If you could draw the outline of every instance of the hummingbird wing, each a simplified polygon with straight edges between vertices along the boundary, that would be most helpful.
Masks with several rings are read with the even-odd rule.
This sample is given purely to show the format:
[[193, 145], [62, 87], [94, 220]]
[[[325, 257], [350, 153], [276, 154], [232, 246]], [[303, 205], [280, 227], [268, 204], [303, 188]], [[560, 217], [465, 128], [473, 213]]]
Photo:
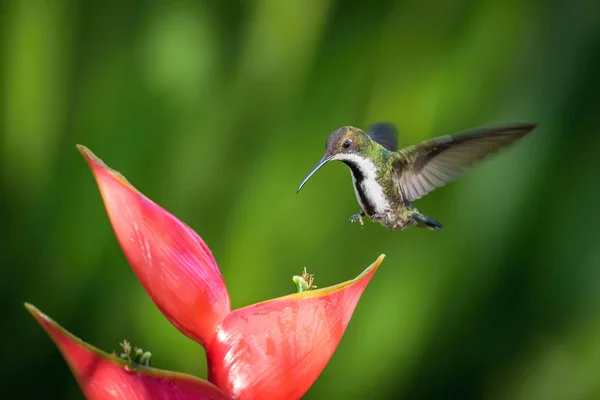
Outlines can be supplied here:
[[494, 153], [500, 149], [509, 145], [533, 130], [538, 124], [514, 124], [505, 126], [477, 129], [454, 135], [447, 135], [432, 139], [400, 151], [398, 158], [393, 164], [393, 171], [395, 183], [399, 186], [404, 198], [410, 201], [420, 198], [437, 188], [455, 180], [477, 162]]
[[388, 150], [394, 152], [398, 151], [398, 133], [396, 128], [393, 123], [383, 122], [379, 122], [381, 123], [374, 124], [369, 127], [368, 133], [372, 140], [373, 140]]

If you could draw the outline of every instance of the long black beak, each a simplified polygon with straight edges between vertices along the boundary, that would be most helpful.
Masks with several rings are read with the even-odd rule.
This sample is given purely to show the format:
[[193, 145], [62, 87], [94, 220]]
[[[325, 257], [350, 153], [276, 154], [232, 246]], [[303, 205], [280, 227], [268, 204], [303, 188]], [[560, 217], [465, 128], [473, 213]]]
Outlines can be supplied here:
[[325, 155], [315, 166], [310, 172], [304, 179], [297, 189], [297, 193], [298, 193], [309, 179], [324, 165], [328, 162], [331, 161], [332, 157], [330, 156]]

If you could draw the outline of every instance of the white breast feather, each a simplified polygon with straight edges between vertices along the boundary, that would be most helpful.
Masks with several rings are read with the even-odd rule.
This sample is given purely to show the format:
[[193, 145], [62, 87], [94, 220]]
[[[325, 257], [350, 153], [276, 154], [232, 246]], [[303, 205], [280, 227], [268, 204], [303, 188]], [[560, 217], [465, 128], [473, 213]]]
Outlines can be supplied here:
[[[361, 184], [361, 187], [365, 195], [374, 206], [376, 213], [385, 213], [389, 206], [382, 188], [376, 181], [376, 168], [372, 161], [354, 154], [338, 154], [332, 159], [339, 160], [345, 160], [350, 161], [356, 164], [364, 176], [364, 179]], [[359, 205], [364, 209], [364, 206], [361, 201], [356, 185], [356, 179], [352, 173], [353, 184], [355, 193]]]

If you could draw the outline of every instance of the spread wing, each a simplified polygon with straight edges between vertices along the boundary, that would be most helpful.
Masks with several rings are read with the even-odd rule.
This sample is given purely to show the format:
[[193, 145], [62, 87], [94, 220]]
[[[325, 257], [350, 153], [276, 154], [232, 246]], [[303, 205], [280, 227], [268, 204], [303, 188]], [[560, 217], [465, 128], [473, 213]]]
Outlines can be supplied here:
[[398, 133], [396, 128], [393, 124], [385, 122], [374, 124], [369, 127], [369, 131], [368, 133], [371, 139], [375, 141], [385, 148], [390, 151], [398, 151]]
[[478, 129], [455, 135], [448, 135], [429, 140], [415, 146], [402, 150], [399, 154], [398, 160], [393, 164], [395, 178], [405, 199], [411, 201], [422, 197], [435, 189], [455, 180], [477, 162], [494, 153], [500, 149], [509, 145], [533, 130], [537, 124], [515, 124], [506, 126]]

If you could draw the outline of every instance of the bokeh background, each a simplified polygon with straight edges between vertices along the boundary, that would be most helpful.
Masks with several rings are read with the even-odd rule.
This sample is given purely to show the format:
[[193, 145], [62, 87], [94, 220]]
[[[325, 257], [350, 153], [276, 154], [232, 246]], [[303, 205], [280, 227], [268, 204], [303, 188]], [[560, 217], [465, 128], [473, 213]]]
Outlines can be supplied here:
[[[235, 308], [294, 291], [291, 277], [307, 267], [321, 287], [353, 278], [382, 253], [388, 255], [364, 294], [336, 354], [308, 393], [306, 399], [480, 398], [493, 399], [600, 399], [600, 182], [600, 100], [600, 3], [596, 1], [382, 1], [288, 0], [222, 1], [6, 1], [0, 3], [1, 116], [0, 135], [0, 220], [2, 388], [25, 398], [77, 399], [83, 397], [59, 352], [22, 305], [29, 300], [84, 340], [111, 352], [124, 337], [154, 352], [153, 366], [207, 376], [203, 349], [174, 329], [152, 304], [131, 271], [113, 235], [97, 187], [75, 144], [85, 144], [147, 195], [193, 227], [205, 239], [219, 262]], [[420, 209], [446, 225], [438, 232], [414, 229], [394, 233], [370, 222], [362, 230], [347, 219], [358, 210], [347, 168], [339, 162], [326, 166], [296, 195], [297, 185], [323, 153], [327, 134], [344, 124], [362, 127], [383, 120], [398, 124], [401, 146], [482, 125], [520, 121], [541, 123], [535, 133], [451, 184], [416, 202]]]

